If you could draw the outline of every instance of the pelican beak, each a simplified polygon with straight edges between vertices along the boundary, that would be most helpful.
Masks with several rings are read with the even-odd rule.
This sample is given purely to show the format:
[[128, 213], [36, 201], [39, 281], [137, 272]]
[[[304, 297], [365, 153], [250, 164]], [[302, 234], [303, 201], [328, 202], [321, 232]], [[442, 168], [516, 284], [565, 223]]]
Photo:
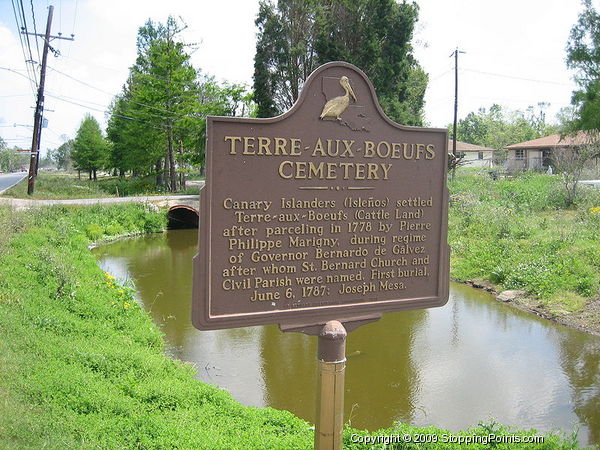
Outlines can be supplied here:
[[348, 90], [350, 95], [351, 95], [355, 102], [357, 102], [357, 99], [350, 84], [348, 82]]

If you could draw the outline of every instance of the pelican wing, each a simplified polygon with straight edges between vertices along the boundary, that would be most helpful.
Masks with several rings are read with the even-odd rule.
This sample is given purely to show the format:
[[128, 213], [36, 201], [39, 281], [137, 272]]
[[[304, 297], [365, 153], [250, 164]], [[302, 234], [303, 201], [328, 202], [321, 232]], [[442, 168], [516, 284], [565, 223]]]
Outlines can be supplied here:
[[325, 117], [336, 117], [335, 108], [336, 104], [335, 100], [338, 98], [334, 98], [326, 102], [326, 103], [321, 113], [320, 117], [321, 119]]
[[320, 117], [321, 119], [325, 117], [333, 117], [338, 118], [345, 111], [349, 104], [349, 96], [341, 96], [332, 99], [327, 102], [324, 107]]

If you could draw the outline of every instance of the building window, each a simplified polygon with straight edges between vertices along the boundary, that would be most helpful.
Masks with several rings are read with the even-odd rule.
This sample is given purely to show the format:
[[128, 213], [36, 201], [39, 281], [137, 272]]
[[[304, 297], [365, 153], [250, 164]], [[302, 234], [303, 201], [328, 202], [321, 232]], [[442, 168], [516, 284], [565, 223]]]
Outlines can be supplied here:
[[465, 158], [466, 154], [464, 151], [457, 151], [456, 154], [457, 158]]
[[480, 151], [478, 153], [478, 158], [479, 160], [483, 160], [484, 158], [484, 152]]
[[515, 158], [518, 159], [524, 159], [525, 157], [524, 150], [522, 149], [519, 149], [515, 150]]

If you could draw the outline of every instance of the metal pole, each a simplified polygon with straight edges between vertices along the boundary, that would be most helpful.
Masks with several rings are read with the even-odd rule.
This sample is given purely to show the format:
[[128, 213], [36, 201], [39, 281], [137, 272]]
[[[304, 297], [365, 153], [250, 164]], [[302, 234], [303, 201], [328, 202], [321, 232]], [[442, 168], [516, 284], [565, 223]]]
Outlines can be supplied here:
[[343, 417], [344, 383], [346, 359], [345, 354], [345, 346], [347, 333], [342, 323], [338, 321], [329, 321], [323, 327], [318, 338], [318, 350], [319, 382], [317, 402], [317, 420], [315, 428], [315, 438], [314, 447], [318, 450], [337, 450], [342, 448]]
[[34, 193], [34, 186], [37, 169], [38, 154], [40, 143], [44, 98], [44, 87], [46, 71], [47, 56], [49, 45], [51, 26], [54, 6], [50, 5], [48, 15], [46, 31], [44, 39], [44, 43], [40, 79], [34, 119], [34, 126], [31, 150], [30, 164], [28, 178], [28, 194], [31, 195]]

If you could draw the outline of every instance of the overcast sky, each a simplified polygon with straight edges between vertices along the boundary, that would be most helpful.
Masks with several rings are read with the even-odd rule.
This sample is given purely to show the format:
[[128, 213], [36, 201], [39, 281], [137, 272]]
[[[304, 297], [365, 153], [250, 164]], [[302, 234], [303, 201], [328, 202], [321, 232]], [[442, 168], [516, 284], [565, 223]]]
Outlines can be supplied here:
[[[565, 48], [569, 33], [581, 9], [580, 0], [416, 0], [420, 7], [420, 18], [414, 40], [415, 55], [430, 77], [425, 109], [428, 125], [441, 128], [452, 122], [454, 98], [454, 60], [450, 56], [456, 47], [465, 52], [459, 56], [459, 119], [478, 109], [497, 103], [511, 110], [520, 109], [543, 102], [550, 103], [547, 113], [551, 122], [559, 109], [569, 104], [574, 85], [565, 64]], [[37, 33], [44, 33], [50, 3], [55, 6], [51, 34], [75, 35], [75, 41], [53, 40], [51, 45], [60, 52], [60, 57], [49, 56], [46, 89], [45, 115], [49, 123], [42, 136], [42, 151], [59, 146], [65, 137], [73, 137], [85, 113], [90, 112], [105, 127], [105, 111], [113, 96], [119, 92], [135, 59], [136, 30], [149, 18], [164, 22], [169, 15], [181, 16], [189, 27], [183, 35], [186, 42], [199, 44], [192, 57], [193, 66], [218, 79], [251, 85], [256, 31], [254, 22], [258, 9], [258, 0], [52, 0], [32, 0]], [[25, 59], [31, 58], [25, 41], [25, 57], [17, 29], [13, 4], [20, 10], [21, 0], [0, 0], [0, 135], [11, 146], [30, 148], [35, 95], [27, 76]], [[34, 23], [30, 1], [22, 0], [28, 30], [33, 31]], [[37, 46], [42, 50], [42, 39], [29, 38], [33, 60], [40, 61]], [[593, 0], [598, 10], [600, 0]]]

